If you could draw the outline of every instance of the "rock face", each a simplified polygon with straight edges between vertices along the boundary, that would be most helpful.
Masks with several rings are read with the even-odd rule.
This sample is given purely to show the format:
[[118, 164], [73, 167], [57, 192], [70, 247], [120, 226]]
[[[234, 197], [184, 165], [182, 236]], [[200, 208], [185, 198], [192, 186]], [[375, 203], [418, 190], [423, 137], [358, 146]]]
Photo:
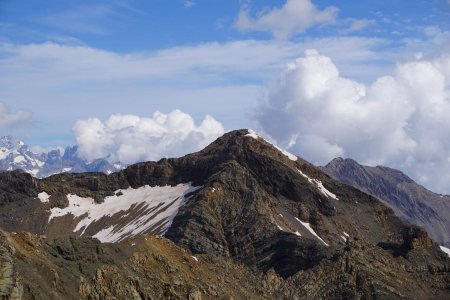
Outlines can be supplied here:
[[67, 172], [75, 173], [88, 172], [103, 172], [109, 174], [120, 170], [124, 167], [119, 163], [111, 164], [105, 159], [98, 159], [92, 162], [88, 162], [82, 159], [77, 156], [77, 146], [67, 147], [62, 154], [60, 150], [53, 150], [47, 153], [33, 153], [24, 142], [9, 136], [5, 136], [0, 139], [0, 170], [7, 171], [18, 170], [22, 170], [38, 178], [43, 178], [55, 174]]
[[[122, 298], [149, 299], [175, 297], [190, 299], [231, 298], [321, 299], [325, 298], [348, 299], [444, 299], [450, 296], [450, 259], [421, 228], [403, 223], [392, 210], [374, 197], [335, 180], [306, 161], [281, 151], [252, 132], [241, 130], [228, 133], [201, 151], [184, 157], [137, 164], [110, 175], [96, 173], [56, 175], [40, 180], [20, 172], [0, 173], [1, 227], [8, 232], [28, 231], [37, 235], [3, 233], [6, 247], [17, 249], [5, 252], [13, 263], [13, 275], [7, 290], [27, 293], [37, 298], [54, 297], [97, 299]], [[107, 238], [121, 236], [116, 244], [102, 244], [88, 237]], [[29, 257], [22, 252], [23, 245], [34, 245]], [[132, 243], [145, 245], [142, 252], [133, 247]], [[48, 269], [41, 269], [42, 261], [50, 261]], [[164, 234], [164, 238], [151, 237], [146, 234]], [[46, 285], [32, 279], [39, 276]], [[35, 270], [24, 275], [26, 268]], [[59, 294], [48, 294], [56, 290]]]
[[382, 166], [374, 167], [363, 166], [350, 159], [337, 158], [332, 161], [322, 169], [334, 178], [344, 183], [352, 186], [379, 199], [384, 203], [390, 206], [399, 217], [408, 223], [417, 225], [423, 227], [435, 241], [444, 246], [450, 247], [450, 196], [437, 194], [430, 191], [419, 185], [400, 171]]

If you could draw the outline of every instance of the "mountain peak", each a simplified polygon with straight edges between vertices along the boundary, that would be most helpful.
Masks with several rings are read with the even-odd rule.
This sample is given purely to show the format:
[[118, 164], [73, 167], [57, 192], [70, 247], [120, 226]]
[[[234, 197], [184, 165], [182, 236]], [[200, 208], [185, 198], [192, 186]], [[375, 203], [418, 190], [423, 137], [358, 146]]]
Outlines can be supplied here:
[[333, 167], [348, 166], [360, 166], [356, 161], [350, 158], [346, 158], [338, 157], [330, 161], [325, 167]]
[[13, 140], [14, 138], [12, 136], [6, 135], [0, 138], [0, 142], [8, 142]]
[[3, 147], [8, 149], [12, 149], [19, 148], [25, 146], [26, 146], [24, 142], [15, 138], [11, 136], [4, 136], [0, 138], [0, 147]]
[[345, 158], [338, 157], [329, 162], [324, 168], [328, 172], [332, 172], [333, 168], [337, 172], [358, 172], [359, 176], [363, 175], [360, 173], [366, 173], [370, 171], [371, 173], [378, 172], [386, 174], [389, 174], [390, 177], [398, 182], [407, 183], [415, 183], [411, 178], [401, 171], [396, 169], [384, 166], [378, 165], [375, 167], [365, 166], [350, 158]]
[[258, 134], [253, 129], [240, 129], [238, 130], [234, 130], [226, 133], [220, 137], [200, 152], [205, 153], [203, 152], [215, 151], [219, 150], [228, 153], [232, 151], [239, 152], [247, 148], [257, 152], [267, 152], [267, 154], [275, 156], [281, 156], [295, 162], [299, 159], [297, 156], [281, 148], [267, 139]]

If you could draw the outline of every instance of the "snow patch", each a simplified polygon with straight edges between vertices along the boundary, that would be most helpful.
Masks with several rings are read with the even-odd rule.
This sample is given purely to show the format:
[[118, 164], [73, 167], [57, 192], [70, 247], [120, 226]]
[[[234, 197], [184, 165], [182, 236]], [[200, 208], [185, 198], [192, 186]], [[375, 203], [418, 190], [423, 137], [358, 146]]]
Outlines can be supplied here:
[[317, 234], [310, 225], [310, 224], [306, 222], [302, 222], [299, 218], [295, 217], [295, 219], [299, 222], [313, 235], [322, 242], [325, 246], [330, 246], [318, 235]]
[[351, 236], [347, 233], [345, 232], [344, 232], [343, 233], [347, 238]]
[[345, 236], [341, 235], [341, 238], [346, 242], [347, 242], [347, 238]]
[[250, 129], [248, 129], [248, 134], [245, 135], [248, 136], [249, 136], [257, 140], [259, 137], [254, 130]]
[[316, 185], [320, 192], [323, 193], [326, 197], [331, 198], [336, 200], [340, 200], [339, 199], [336, 195], [332, 193], [327, 189], [325, 188], [320, 180], [314, 179], [311, 178], [302, 172], [301, 170], [297, 169], [300, 174], [304, 177], [307, 178], [310, 183]]
[[197, 263], [199, 261], [197, 257], [193, 256], [191, 256]]
[[35, 159], [31, 157], [28, 155], [26, 155], [26, 157], [31, 163], [35, 168], [36, 166], [41, 168], [43, 167], [45, 163], [37, 159]]
[[301, 236], [301, 234], [297, 231], [295, 231], [295, 233], [297, 236]]
[[27, 170], [28, 173], [35, 177], [37, 176], [37, 174], [41, 171], [38, 169], [34, 169], [30, 170]]
[[450, 249], [443, 246], [440, 246], [440, 249], [444, 252], [450, 257]]
[[100, 242], [101, 241], [107, 240], [108, 237], [111, 233], [114, 228], [113, 226], [109, 226], [109, 227], [103, 229], [98, 232], [94, 235], [93, 234], [93, 238], [97, 238]]
[[298, 159], [298, 157], [291, 153], [285, 150], [284, 150], [273, 144], [271, 145], [281, 152], [291, 160], [293, 161], [297, 161]]
[[99, 231], [93, 236], [103, 242], [118, 242], [126, 238], [134, 236], [145, 232], [154, 226], [158, 226], [160, 234], [164, 234], [169, 228], [180, 207], [185, 203], [187, 199], [185, 195], [200, 189], [201, 187], [194, 187], [189, 184], [180, 184], [176, 186], [159, 186], [151, 187], [147, 185], [136, 189], [130, 188], [124, 190], [116, 191], [115, 194], [121, 192], [121, 196], [113, 195], [105, 198], [103, 203], [98, 204], [91, 198], [85, 198], [70, 194], [67, 196], [69, 203], [68, 207], [64, 208], [55, 208], [51, 209], [51, 214], [48, 221], [50, 222], [53, 218], [61, 217], [69, 214], [75, 217], [81, 217], [81, 219], [73, 231], [83, 235], [88, 227], [95, 222], [105, 217], [111, 217], [120, 212], [124, 213], [131, 209], [130, 215], [125, 218], [119, 218], [116, 224], [110, 226]]
[[23, 155], [19, 155], [19, 156], [14, 157], [13, 162], [17, 164], [24, 162], [26, 162], [26, 160], [24, 156]]
[[45, 203], [49, 202], [50, 194], [49, 196], [46, 192], [42, 192], [38, 194], [38, 196], [39, 200], [43, 203]]

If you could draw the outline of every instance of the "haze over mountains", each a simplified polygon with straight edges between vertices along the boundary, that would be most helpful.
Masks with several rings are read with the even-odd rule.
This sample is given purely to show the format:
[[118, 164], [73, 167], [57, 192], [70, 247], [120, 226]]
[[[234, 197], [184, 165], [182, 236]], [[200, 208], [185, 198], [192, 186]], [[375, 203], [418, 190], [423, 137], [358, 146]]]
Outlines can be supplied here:
[[[76, 298], [178, 298], [201, 299], [205, 298], [306, 299], [371, 299], [378, 298], [443, 299], [449, 297], [450, 281], [450, 259], [422, 228], [402, 222], [391, 209], [374, 197], [335, 180], [307, 161], [279, 149], [250, 131], [240, 129], [226, 134], [201, 151], [178, 158], [135, 164], [117, 173], [59, 174], [40, 180], [20, 171], [0, 173], [0, 227], [7, 231], [0, 234], [0, 259], [5, 262], [0, 274], [0, 295], [42, 299], [63, 297]], [[20, 231], [27, 231], [34, 234], [13, 234]], [[164, 235], [159, 239], [146, 234]]]

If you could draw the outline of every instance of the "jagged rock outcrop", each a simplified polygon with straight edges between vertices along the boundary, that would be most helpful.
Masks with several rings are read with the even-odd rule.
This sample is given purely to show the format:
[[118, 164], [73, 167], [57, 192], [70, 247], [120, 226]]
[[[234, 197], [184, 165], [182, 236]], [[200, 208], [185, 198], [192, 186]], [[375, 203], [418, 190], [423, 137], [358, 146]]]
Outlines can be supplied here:
[[[110, 175], [96, 173], [80, 174], [60, 174], [41, 180], [30, 178], [18, 173], [12, 175], [0, 174], [0, 183], [4, 176], [21, 176], [28, 181], [27, 187], [13, 200], [1, 204], [5, 212], [0, 223], [8, 232], [25, 230], [48, 237], [35, 242], [51, 256], [62, 260], [59, 266], [73, 263], [79, 268], [88, 270], [82, 281], [73, 277], [71, 291], [60, 291], [76, 297], [86, 298], [151, 296], [157, 298], [177, 295], [182, 298], [219, 297], [230, 295], [237, 299], [246, 298], [319, 299], [332, 297], [337, 299], [384, 298], [441, 299], [450, 296], [450, 259], [421, 228], [403, 223], [392, 210], [374, 197], [339, 182], [304, 160], [278, 149], [252, 132], [241, 130], [228, 133], [201, 151], [179, 158], [137, 164]], [[133, 259], [134, 251], [130, 244], [150, 234], [162, 234], [177, 245], [171, 244], [162, 237], [159, 241], [173, 245], [170, 251], [191, 251], [192, 255], [210, 259], [213, 272], [202, 269], [187, 281], [166, 277], [160, 267], [175, 262], [175, 255], [154, 261], [151, 266], [146, 265], [147, 257]], [[166, 288], [155, 287], [156, 294], [142, 292], [150, 275], [143, 270], [150, 270], [164, 282]], [[242, 275], [230, 276], [220, 261], [240, 268]], [[205, 282], [209, 275], [214, 274], [228, 285]], [[100, 244], [83, 236], [93, 236], [104, 241], [121, 241], [115, 244]], [[4, 184], [0, 194], [7, 194], [9, 183]], [[237, 286], [243, 278], [248, 282], [240, 290]], [[129, 274], [130, 263], [134, 272], [142, 267], [142, 272]], [[178, 266], [173, 272], [175, 277], [181, 272], [185, 275]], [[152, 238], [146, 248], [159, 243]], [[124, 282], [130, 283], [134, 290], [125, 287]], [[63, 273], [54, 276], [57, 283]], [[83, 266], [82, 260], [87, 260], [87, 266]]]
[[372, 167], [360, 165], [356, 161], [349, 159], [336, 158], [322, 169], [334, 178], [344, 183], [352, 186], [379, 199], [384, 203], [390, 206], [399, 217], [408, 223], [422, 226], [439, 244], [450, 247], [450, 196], [446, 195], [441, 195], [431, 192], [415, 182], [403, 173], [397, 170], [382, 166]]

